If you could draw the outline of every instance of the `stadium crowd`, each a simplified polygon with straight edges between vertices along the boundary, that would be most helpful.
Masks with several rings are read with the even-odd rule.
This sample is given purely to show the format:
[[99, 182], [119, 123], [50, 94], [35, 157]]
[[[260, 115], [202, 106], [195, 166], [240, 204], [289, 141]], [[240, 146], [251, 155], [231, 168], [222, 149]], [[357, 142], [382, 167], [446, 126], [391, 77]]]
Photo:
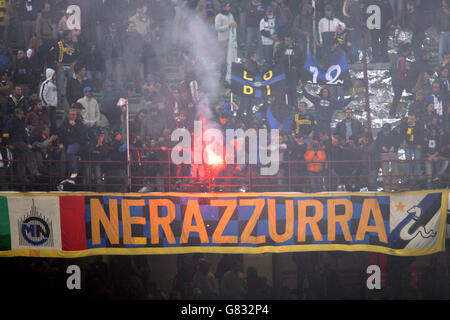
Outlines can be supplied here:
[[[247, 70], [256, 71], [274, 65], [284, 65], [287, 75], [287, 104], [284, 96], [257, 101], [243, 98], [216, 97], [212, 108], [216, 123], [222, 128], [274, 128], [266, 113], [269, 108], [290, 125], [279, 127], [281, 164], [279, 176], [265, 185], [278, 184], [278, 191], [375, 190], [382, 186], [384, 190], [445, 187], [448, 183], [450, 141], [448, 124], [450, 43], [450, 4], [448, 0], [431, 2], [418, 0], [315, 1], [315, 10], [311, 1], [267, 0], [184, 0], [172, 1], [19, 0], [1, 2], [0, 23], [3, 39], [0, 43], [0, 124], [3, 135], [1, 139], [0, 180], [2, 190], [68, 190], [78, 185], [82, 190], [105, 191], [127, 191], [127, 173], [132, 175], [133, 191], [168, 191], [167, 176], [190, 177], [194, 167], [169, 165], [168, 150], [174, 146], [169, 134], [176, 128], [192, 129], [194, 121], [202, 117], [197, 113], [199, 100], [191, 86], [197, 85], [202, 96], [203, 78], [196, 68], [199, 57], [178, 46], [173, 32], [178, 10], [197, 10], [217, 38], [217, 46], [226, 50], [231, 29], [237, 30], [238, 54]], [[359, 63], [365, 37], [369, 36], [373, 63], [387, 63], [392, 79], [393, 100], [389, 111], [391, 120], [380, 128], [369, 128], [354, 117], [355, 90], [351, 88], [322, 86], [319, 94], [315, 94], [303, 78], [303, 65], [312, 43], [317, 42], [317, 59], [325, 65], [344, 50], [349, 63]], [[382, 21], [380, 30], [366, 30], [365, 9], [372, 4], [380, 5]], [[126, 118], [127, 101], [139, 97], [142, 108], [131, 116], [129, 127], [131, 174], [128, 170]], [[389, 36], [399, 30], [412, 32], [412, 41], [395, 48], [389, 47]], [[430, 27], [438, 31], [439, 52], [428, 51], [424, 44], [426, 32]], [[174, 85], [169, 83], [166, 70], [169, 65], [177, 65], [183, 70], [184, 79]], [[415, 97], [401, 112], [397, 109], [405, 91]], [[77, 13], [72, 4], [81, 8], [80, 28], [70, 27]], [[241, 167], [233, 167], [228, 175], [247, 175], [248, 171]], [[337, 110], [345, 111], [345, 119], [337, 121]], [[395, 57], [388, 55], [392, 48], [398, 53]], [[438, 56], [437, 62], [430, 61], [433, 54]]]

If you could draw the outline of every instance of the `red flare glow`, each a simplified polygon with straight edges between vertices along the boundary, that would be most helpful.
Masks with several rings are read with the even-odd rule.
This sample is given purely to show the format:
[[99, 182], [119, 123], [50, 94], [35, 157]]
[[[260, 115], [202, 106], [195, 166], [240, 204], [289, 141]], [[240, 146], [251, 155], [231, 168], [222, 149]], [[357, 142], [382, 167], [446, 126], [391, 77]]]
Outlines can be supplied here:
[[224, 163], [223, 157], [220, 156], [214, 153], [213, 151], [209, 150], [207, 151], [206, 152], [206, 158], [205, 160], [206, 164], [213, 166], [222, 166]]

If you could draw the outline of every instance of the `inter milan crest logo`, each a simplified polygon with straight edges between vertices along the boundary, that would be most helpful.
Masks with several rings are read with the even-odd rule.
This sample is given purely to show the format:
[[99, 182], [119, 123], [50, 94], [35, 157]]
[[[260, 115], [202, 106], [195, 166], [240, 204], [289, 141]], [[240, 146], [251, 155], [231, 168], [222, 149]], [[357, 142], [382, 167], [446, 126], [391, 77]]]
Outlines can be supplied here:
[[434, 229], [435, 224], [431, 221], [440, 215], [441, 194], [429, 194], [416, 204], [407, 206], [400, 202], [395, 206], [395, 210], [400, 213], [402, 212], [404, 216], [393, 229], [389, 237], [389, 242], [393, 249], [405, 248], [413, 239], [417, 243], [422, 243], [425, 241], [430, 240], [436, 237], [438, 233]]
[[414, 206], [407, 211], [408, 215], [404, 220], [405, 225], [400, 231], [400, 238], [408, 241], [413, 239], [419, 235], [423, 238], [435, 237], [437, 233], [432, 230], [427, 231], [425, 223], [421, 218], [423, 213], [421, 208], [417, 206]]
[[44, 244], [49, 246], [53, 246], [53, 241], [52, 222], [41, 214], [38, 211], [33, 200], [32, 206], [29, 212], [23, 217], [18, 221], [19, 235], [19, 244], [22, 246], [30, 245], [37, 246], [43, 246]]

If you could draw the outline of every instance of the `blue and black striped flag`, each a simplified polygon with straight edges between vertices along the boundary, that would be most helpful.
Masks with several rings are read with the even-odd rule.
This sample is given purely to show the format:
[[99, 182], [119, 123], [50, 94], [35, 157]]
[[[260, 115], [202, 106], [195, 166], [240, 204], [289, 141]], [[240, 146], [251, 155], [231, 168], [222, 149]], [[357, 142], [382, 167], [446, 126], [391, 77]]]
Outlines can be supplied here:
[[243, 65], [234, 62], [232, 65], [231, 86], [231, 91], [241, 97], [246, 96], [257, 98], [265, 98], [269, 96], [282, 96], [285, 94], [286, 80], [286, 75], [283, 70], [281, 65], [276, 65], [272, 68], [263, 72], [256, 74], [254, 74], [244, 69]]

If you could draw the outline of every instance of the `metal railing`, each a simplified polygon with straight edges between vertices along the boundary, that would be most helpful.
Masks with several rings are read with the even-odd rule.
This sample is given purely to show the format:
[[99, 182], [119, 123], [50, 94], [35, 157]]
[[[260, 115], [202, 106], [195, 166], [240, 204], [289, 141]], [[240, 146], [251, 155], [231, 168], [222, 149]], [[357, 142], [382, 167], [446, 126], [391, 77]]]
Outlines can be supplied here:
[[[324, 170], [314, 173], [307, 169], [309, 162], [290, 158], [279, 162], [278, 175], [266, 176], [260, 174], [260, 165], [203, 165], [196, 168], [205, 173], [202, 175], [192, 176], [192, 165], [186, 164], [176, 165], [171, 160], [171, 149], [140, 148], [142, 149], [131, 149], [132, 155], [131, 161], [93, 160], [89, 157], [80, 157], [78, 161], [79, 171], [74, 184], [67, 184], [62, 190], [102, 192], [173, 192], [177, 191], [188, 192], [309, 192], [336, 191], [378, 191], [382, 190], [392, 191], [418, 189], [446, 188], [449, 180], [449, 158], [410, 160], [395, 159], [389, 160], [335, 160], [322, 162]], [[36, 179], [30, 176], [20, 177], [17, 173], [17, 167], [25, 163], [20, 159], [11, 160], [3, 159], [3, 167], [0, 172], [0, 186], [3, 191], [56, 191], [60, 182], [68, 178], [65, 169], [67, 161], [63, 158], [38, 161], [41, 168], [46, 168], [46, 174]], [[148, 151], [160, 151], [165, 155], [156, 160], [142, 160], [137, 154]], [[127, 168], [130, 168], [130, 175], [127, 175]]]

